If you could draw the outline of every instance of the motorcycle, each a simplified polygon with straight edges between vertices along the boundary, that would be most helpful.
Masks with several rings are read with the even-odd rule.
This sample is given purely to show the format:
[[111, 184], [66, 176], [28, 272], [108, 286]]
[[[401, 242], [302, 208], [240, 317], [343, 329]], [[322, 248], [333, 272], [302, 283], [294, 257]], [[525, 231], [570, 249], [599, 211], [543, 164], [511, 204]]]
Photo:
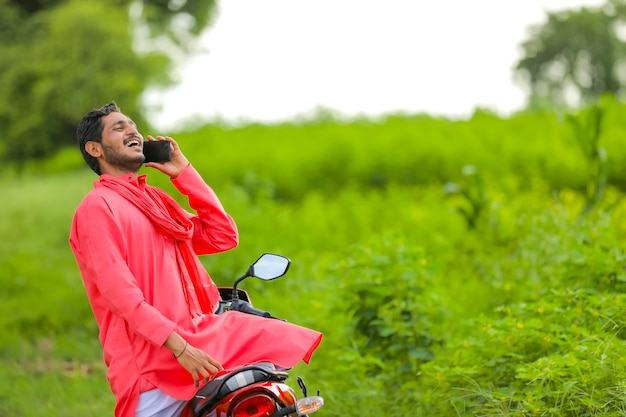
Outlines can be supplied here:
[[[318, 410], [324, 405], [324, 399], [318, 395], [307, 396], [307, 388], [302, 378], [296, 377], [304, 398], [298, 399], [294, 390], [284, 382], [289, 376], [283, 369], [278, 369], [270, 362], [262, 362], [240, 368], [231, 372], [217, 376], [200, 388], [191, 402], [194, 417], [287, 417], [305, 416]], [[278, 319], [268, 312], [253, 307], [246, 291], [237, 288], [238, 284], [246, 278], [253, 277], [266, 281], [278, 278], [286, 274], [291, 262], [288, 258], [280, 255], [265, 253], [249, 267], [246, 273], [235, 281], [232, 287], [219, 287], [222, 300], [215, 314], [221, 314], [226, 311], [233, 310], [265, 317], [269, 319]]]

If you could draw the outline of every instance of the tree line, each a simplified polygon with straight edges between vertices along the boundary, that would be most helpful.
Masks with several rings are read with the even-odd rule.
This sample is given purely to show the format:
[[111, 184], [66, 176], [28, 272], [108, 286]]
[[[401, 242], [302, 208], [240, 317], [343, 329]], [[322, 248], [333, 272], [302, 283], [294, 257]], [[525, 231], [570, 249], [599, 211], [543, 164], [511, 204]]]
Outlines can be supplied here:
[[60, 148], [75, 145], [75, 129], [80, 117], [95, 106], [115, 99], [124, 103], [125, 112], [132, 114], [138, 123], [145, 123], [146, 106], [141, 101], [142, 93], [150, 86], [165, 86], [172, 83], [171, 71], [176, 61], [193, 53], [197, 47], [198, 37], [211, 21], [215, 10], [215, 0], [111, 0], [107, 1], [53, 0], [0, 0], [0, 157], [3, 161], [18, 164], [51, 156]]
[[[177, 62], [197, 52], [199, 36], [213, 21], [217, 11], [215, 0], [118, 0], [85, 2], [77, 0], [0, 0], [0, 151], [2, 162], [18, 165], [52, 156], [61, 148], [74, 145], [76, 124], [79, 118], [94, 106], [114, 99], [124, 103], [124, 110], [144, 126], [150, 105], [141, 101], [146, 88], [173, 84], [172, 72]], [[608, 0], [602, 6], [547, 12], [546, 22], [530, 27], [527, 39], [521, 44], [522, 56], [514, 68], [515, 80], [528, 90], [528, 110], [565, 109], [579, 108], [592, 104], [607, 93], [621, 100], [626, 84], [626, 73], [623, 69], [626, 62], [626, 0]]]

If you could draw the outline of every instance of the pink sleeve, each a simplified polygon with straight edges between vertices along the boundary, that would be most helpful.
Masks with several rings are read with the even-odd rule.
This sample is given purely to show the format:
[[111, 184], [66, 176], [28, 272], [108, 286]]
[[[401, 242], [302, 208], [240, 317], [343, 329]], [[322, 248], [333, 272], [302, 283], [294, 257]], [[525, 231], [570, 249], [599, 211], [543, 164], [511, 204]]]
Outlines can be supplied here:
[[197, 254], [208, 254], [222, 252], [234, 248], [238, 245], [238, 233], [236, 225], [233, 219], [224, 209], [216, 194], [204, 181], [197, 171], [190, 165], [182, 174], [172, 181], [175, 187], [184, 195], [188, 197], [190, 206], [198, 214], [191, 218], [194, 224], [193, 248]]
[[[92, 200], [79, 208], [74, 218], [72, 246], [82, 272], [88, 292], [94, 285], [100, 295], [97, 302], [104, 303], [111, 312], [125, 320], [131, 331], [140, 335], [157, 346], [161, 346], [177, 325], [164, 316], [145, 301], [143, 293], [137, 284], [137, 280], [127, 265], [129, 255], [127, 245], [115, 218], [104, 200]], [[90, 293], [90, 298], [95, 298]]]

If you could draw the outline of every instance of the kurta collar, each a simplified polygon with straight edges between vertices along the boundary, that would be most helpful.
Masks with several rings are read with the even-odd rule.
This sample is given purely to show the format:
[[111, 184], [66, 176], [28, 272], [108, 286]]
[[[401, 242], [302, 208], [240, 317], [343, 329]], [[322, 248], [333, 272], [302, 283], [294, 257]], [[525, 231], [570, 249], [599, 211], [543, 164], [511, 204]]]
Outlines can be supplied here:
[[[139, 176], [135, 173], [128, 173], [121, 176], [116, 177], [109, 174], [102, 174], [99, 178], [108, 178], [109, 180], [113, 180], [123, 182], [128, 182], [134, 184], [138, 184], [138, 187], [143, 190], [146, 186], [146, 182], [147, 174], [143, 174]], [[93, 184], [97, 187], [102, 186], [100, 179]]]

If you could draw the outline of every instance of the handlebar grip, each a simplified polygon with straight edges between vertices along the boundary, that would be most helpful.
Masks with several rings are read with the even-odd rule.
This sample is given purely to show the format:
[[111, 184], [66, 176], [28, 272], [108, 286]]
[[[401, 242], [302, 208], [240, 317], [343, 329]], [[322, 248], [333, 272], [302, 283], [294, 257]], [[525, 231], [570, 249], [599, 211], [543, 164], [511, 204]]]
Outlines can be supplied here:
[[231, 309], [245, 313], [259, 316], [268, 318], [272, 318], [272, 316], [269, 312], [256, 308], [252, 306], [246, 301], [238, 300], [235, 304], [234, 300]]

